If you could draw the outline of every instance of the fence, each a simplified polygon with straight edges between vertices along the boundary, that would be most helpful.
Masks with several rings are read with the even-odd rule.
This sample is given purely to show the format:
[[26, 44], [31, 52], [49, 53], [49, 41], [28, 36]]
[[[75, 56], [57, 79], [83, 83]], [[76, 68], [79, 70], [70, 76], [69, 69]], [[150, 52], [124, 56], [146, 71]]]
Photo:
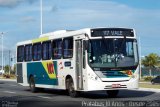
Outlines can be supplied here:
[[[160, 68], [152, 68], [151, 71], [151, 76], [156, 76], [160, 75]], [[150, 76], [149, 70], [150, 69], [145, 67], [141, 69], [142, 71], [142, 77], [145, 76]]]

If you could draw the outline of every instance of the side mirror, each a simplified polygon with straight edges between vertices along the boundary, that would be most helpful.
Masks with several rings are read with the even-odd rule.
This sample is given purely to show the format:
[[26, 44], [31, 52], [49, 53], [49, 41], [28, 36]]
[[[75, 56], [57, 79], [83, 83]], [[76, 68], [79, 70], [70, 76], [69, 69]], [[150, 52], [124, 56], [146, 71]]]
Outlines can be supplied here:
[[88, 49], [89, 42], [86, 40], [84, 40], [83, 43], [83, 49], [86, 50]]

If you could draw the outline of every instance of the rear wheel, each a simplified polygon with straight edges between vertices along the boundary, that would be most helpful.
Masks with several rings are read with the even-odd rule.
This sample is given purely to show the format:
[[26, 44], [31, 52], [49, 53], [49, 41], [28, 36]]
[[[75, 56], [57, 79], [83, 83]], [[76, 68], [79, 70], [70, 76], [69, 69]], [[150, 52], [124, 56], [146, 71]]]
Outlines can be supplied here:
[[112, 98], [117, 97], [117, 96], [119, 92], [119, 90], [107, 90], [108, 97]]
[[67, 81], [69, 82], [68, 85], [68, 92], [71, 97], [78, 97], [79, 93], [79, 92], [75, 90], [73, 81], [74, 80], [70, 79]]
[[33, 75], [31, 78], [30, 76], [29, 84], [31, 92], [35, 93], [37, 90], [36, 86], [35, 88], [35, 83]]

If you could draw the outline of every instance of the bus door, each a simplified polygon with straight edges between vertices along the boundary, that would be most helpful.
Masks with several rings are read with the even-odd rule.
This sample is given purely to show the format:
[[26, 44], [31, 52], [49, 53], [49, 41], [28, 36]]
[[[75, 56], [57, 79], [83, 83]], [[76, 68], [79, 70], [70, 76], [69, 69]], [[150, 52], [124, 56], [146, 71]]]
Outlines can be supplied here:
[[83, 59], [83, 55], [82, 57], [83, 53], [83, 49], [82, 48], [83, 44], [81, 43], [83, 43], [81, 39], [80, 40], [76, 40], [75, 44], [76, 48], [75, 46], [76, 50], [76, 70], [77, 84], [77, 88], [78, 90], [82, 90], [83, 88], [83, 63], [82, 65]]
[[20, 64], [17, 64], [16, 69], [17, 67], [16, 71], [17, 77], [17, 83], [23, 83], [23, 64], [21, 62]]
[[18, 63], [16, 67], [17, 67], [16, 71], [17, 77], [17, 83], [19, 83], [28, 84], [27, 73], [27, 64], [23, 62], [24, 63]]

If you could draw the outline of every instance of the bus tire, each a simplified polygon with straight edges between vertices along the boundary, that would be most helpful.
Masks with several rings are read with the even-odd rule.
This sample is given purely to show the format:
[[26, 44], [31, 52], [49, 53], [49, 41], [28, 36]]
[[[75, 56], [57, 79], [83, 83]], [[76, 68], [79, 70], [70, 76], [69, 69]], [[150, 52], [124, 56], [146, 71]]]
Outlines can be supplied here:
[[119, 90], [107, 90], [107, 93], [109, 98], [113, 98], [117, 97], [117, 96], [119, 92]]
[[73, 81], [70, 77], [68, 85], [68, 92], [71, 97], [75, 98], [79, 96], [79, 92], [75, 90]]
[[35, 83], [33, 75], [31, 78], [30, 76], [29, 84], [31, 92], [34, 93], [38, 90], [37, 89], [35, 86]]

